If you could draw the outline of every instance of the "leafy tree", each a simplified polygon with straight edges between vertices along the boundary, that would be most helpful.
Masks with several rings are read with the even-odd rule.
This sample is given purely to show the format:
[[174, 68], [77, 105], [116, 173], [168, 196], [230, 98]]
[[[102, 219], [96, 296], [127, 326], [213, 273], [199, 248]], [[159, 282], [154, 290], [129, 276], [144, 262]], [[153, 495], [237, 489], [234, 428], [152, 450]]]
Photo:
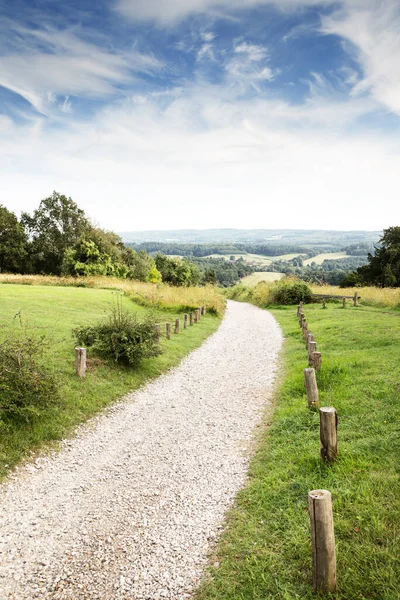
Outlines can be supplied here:
[[379, 242], [379, 247], [375, 248], [374, 255], [368, 254], [368, 264], [357, 269], [357, 273], [360, 277], [363, 283], [375, 285], [381, 287], [400, 287], [400, 226], [391, 227], [383, 231], [383, 235]]
[[65, 251], [73, 246], [91, 227], [85, 214], [72, 199], [53, 191], [51, 196], [41, 201], [39, 207], [31, 215], [23, 212], [21, 222], [30, 238], [30, 254], [34, 272], [60, 275]]
[[0, 205], [0, 272], [21, 272], [27, 253], [26, 251], [27, 239], [23, 226], [19, 223], [15, 214], [2, 205]]
[[169, 283], [175, 286], [185, 286], [198, 285], [201, 279], [201, 272], [195, 264], [188, 260], [183, 261], [182, 259], [169, 257], [161, 254], [157, 254], [155, 260], [156, 267], [161, 274], [163, 282]]

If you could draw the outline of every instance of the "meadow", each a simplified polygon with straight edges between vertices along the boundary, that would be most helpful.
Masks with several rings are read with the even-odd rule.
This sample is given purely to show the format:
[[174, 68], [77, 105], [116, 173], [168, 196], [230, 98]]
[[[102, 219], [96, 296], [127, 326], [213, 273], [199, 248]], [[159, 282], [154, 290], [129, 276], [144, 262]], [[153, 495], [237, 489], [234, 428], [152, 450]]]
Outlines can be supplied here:
[[311, 265], [314, 261], [317, 265], [321, 265], [325, 260], [337, 260], [345, 258], [348, 256], [345, 252], [338, 252], [334, 253], [323, 253], [316, 256], [312, 258], [306, 259], [303, 262], [304, 266]]
[[256, 272], [251, 275], [245, 277], [241, 279], [242, 284], [248, 286], [252, 287], [263, 281], [266, 282], [273, 282], [279, 280], [285, 276], [283, 273], [269, 272]]
[[281, 358], [281, 377], [276, 389], [273, 414], [268, 413], [258, 439], [258, 449], [251, 463], [247, 487], [240, 493], [228, 518], [223, 535], [212, 556], [208, 577], [197, 594], [197, 600], [307, 600], [321, 596], [312, 592], [312, 560], [307, 495], [310, 490], [322, 488], [332, 492], [337, 552], [338, 590], [331, 597], [337, 600], [397, 600], [400, 596], [400, 500], [398, 423], [400, 418], [398, 352], [400, 341], [400, 320], [398, 312], [368, 307], [343, 307], [339, 304], [328, 304], [324, 311], [319, 303], [304, 306], [305, 314], [323, 357], [321, 372], [317, 375], [321, 406], [334, 406], [338, 413], [339, 459], [329, 467], [319, 457], [319, 414], [307, 408], [302, 370], [307, 366], [306, 352], [294, 307], [276, 307], [271, 310], [283, 329], [285, 340]]
[[[149, 288], [146, 284], [129, 284], [129, 282], [93, 280], [84, 282], [86, 287], [62, 286], [57, 278], [35, 278], [18, 280], [28, 285], [0, 284], [0, 340], [4, 340], [11, 330], [23, 327], [40, 335], [44, 335], [49, 342], [45, 357], [48, 367], [57, 374], [58, 385], [62, 400], [61, 404], [48, 410], [46, 414], [31, 423], [16, 422], [1, 429], [0, 444], [0, 476], [4, 476], [21, 458], [31, 451], [35, 451], [45, 443], [63, 438], [78, 425], [122, 396], [179, 363], [186, 354], [201, 344], [219, 325], [221, 318], [210, 312], [198, 324], [181, 331], [179, 335], [172, 334], [170, 341], [161, 340], [163, 352], [160, 356], [143, 360], [136, 370], [100, 360], [88, 353], [88, 372], [85, 380], [78, 379], [75, 374], [73, 328], [94, 323], [105, 317], [115, 302], [117, 294], [124, 309], [137, 313], [139, 318], [151, 312], [163, 326], [168, 321], [173, 323], [176, 318], [182, 318], [186, 306], [204, 304], [213, 297], [219, 306], [212, 305], [216, 311], [223, 312], [224, 302], [222, 296], [216, 301], [216, 292], [197, 289], [180, 289], [179, 295], [167, 286]], [[121, 286], [126, 286], [126, 293], [121, 292]], [[139, 298], [140, 305], [131, 298]], [[100, 289], [103, 285], [112, 289]]]

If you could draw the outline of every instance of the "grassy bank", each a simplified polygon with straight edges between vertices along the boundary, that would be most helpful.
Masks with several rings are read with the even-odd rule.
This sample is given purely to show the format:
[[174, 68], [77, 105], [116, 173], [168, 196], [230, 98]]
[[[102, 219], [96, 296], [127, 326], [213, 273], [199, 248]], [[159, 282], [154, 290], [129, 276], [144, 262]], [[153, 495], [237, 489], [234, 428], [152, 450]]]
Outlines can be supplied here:
[[400, 340], [400, 320], [397, 312], [374, 309], [342, 308], [331, 303], [325, 311], [318, 305], [305, 306], [305, 314], [323, 355], [323, 368], [318, 377], [321, 405], [336, 407], [339, 419], [339, 459], [329, 467], [319, 459], [319, 414], [307, 410], [303, 376], [306, 354], [294, 306], [272, 310], [282, 327], [286, 338], [282, 355], [284, 382], [276, 394], [276, 406], [270, 426], [263, 436], [251, 465], [248, 485], [239, 495], [235, 508], [229, 513], [227, 526], [213, 558], [210, 576], [197, 595], [198, 600], [279, 600], [312, 599], [312, 562], [307, 495], [311, 489], [324, 488], [332, 491], [338, 562], [338, 591], [333, 597], [339, 600], [395, 600], [400, 598], [400, 498], [399, 467], [400, 447], [398, 424], [400, 417], [398, 351]]
[[[50, 347], [46, 354], [48, 365], [57, 375], [62, 401], [60, 405], [49, 410], [44, 417], [31, 425], [20, 423], [6, 429], [2, 427], [0, 439], [0, 476], [2, 476], [30, 450], [35, 450], [45, 442], [62, 438], [74, 427], [131, 390], [135, 390], [147, 380], [155, 377], [178, 363], [190, 351], [201, 344], [219, 326], [220, 318], [209, 314], [201, 319], [200, 323], [176, 335], [172, 334], [170, 341], [162, 340], [163, 354], [158, 357], [144, 360], [138, 369], [134, 370], [97, 360], [89, 354], [88, 371], [86, 380], [79, 380], [74, 374], [74, 341], [71, 333], [73, 328], [98, 321], [106, 315], [113, 303], [116, 294], [113, 290], [69, 287], [32, 285], [0, 285], [0, 335], [3, 340], [11, 328], [20, 327], [20, 318], [14, 318], [18, 312], [25, 325], [39, 334], [44, 334], [50, 341]], [[174, 312], [173, 307], [161, 304], [169, 309], [153, 308], [159, 322], [163, 324], [176, 318], [182, 318], [182, 313]], [[126, 295], [120, 298], [125, 309], [137, 312], [139, 317], [148, 313], [150, 309], [137, 305]]]
[[221, 316], [225, 308], [224, 298], [216, 286], [194, 287], [175, 287], [164, 284], [154, 284], [108, 277], [65, 277], [30, 275], [10, 275], [0, 274], [0, 284], [36, 285], [51, 287], [55, 286], [118, 290], [122, 291], [140, 305], [152, 308], [160, 308], [164, 310], [183, 312], [188, 309], [193, 309], [203, 305], [207, 306], [208, 311]]
[[[354, 296], [356, 289], [361, 299], [361, 305], [369, 306], [395, 308], [400, 308], [400, 288], [380, 288], [372, 287], [350, 288], [340, 288], [336, 286], [308, 284], [314, 294], [336, 295], [340, 297], [345, 296]], [[252, 303], [262, 308], [266, 308], [272, 304], [273, 282], [262, 281], [253, 287], [241, 283], [224, 291], [228, 298]]]

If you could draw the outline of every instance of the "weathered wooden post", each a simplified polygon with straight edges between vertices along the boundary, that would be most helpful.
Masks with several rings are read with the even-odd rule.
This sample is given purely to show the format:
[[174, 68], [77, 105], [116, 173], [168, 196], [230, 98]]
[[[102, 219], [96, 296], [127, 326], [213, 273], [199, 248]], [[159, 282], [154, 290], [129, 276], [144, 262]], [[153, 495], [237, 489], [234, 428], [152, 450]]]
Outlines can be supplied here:
[[325, 309], [326, 309], [326, 301], [324, 298], [322, 301], [322, 308]]
[[76, 349], [75, 347], [75, 357], [76, 373], [78, 377], [85, 378], [87, 366], [86, 365], [86, 348], [81, 348], [77, 347]]
[[160, 340], [161, 332], [161, 328], [160, 324], [156, 324], [154, 327], [156, 335], [156, 340], [159, 344]]
[[313, 365], [316, 370], [319, 371], [321, 370], [322, 362], [322, 356], [321, 352], [314, 352], [313, 355]]
[[194, 325], [193, 324], [194, 318], [193, 312], [190, 312], [190, 326]]
[[198, 313], [197, 308], [194, 312], [194, 323], [198, 323]]
[[201, 307], [199, 307], [197, 308], [198, 316], [198, 322], [200, 321], [201, 313]]
[[303, 321], [303, 327], [302, 329], [304, 342], [305, 340], [306, 342], [309, 331], [308, 333], [308, 326], [306, 321]]
[[346, 308], [346, 298], [344, 297], [342, 298], [343, 308]]
[[338, 451], [337, 432], [338, 419], [336, 410], [332, 407], [322, 407], [320, 410], [320, 431], [321, 451], [320, 449], [321, 458], [327, 462], [331, 463], [336, 460]]
[[206, 306], [203, 305], [201, 308], [201, 313], [203, 316], [206, 315]]
[[308, 363], [309, 367], [314, 367], [314, 354], [315, 354], [317, 350], [317, 346], [316, 342], [313, 341], [309, 343], [309, 347], [308, 351], [309, 355], [309, 361]]
[[307, 337], [306, 346], [306, 347], [309, 351], [309, 344], [314, 341], [315, 341], [314, 335], [312, 333], [308, 333]]
[[187, 329], [188, 321], [188, 314], [184, 314], [184, 329]]
[[307, 396], [308, 407], [310, 408], [319, 406], [319, 397], [315, 371], [314, 368], [305, 368], [304, 371], [305, 384]]
[[166, 339], [169, 340], [170, 340], [171, 334], [171, 325], [168, 321], [168, 323], [166, 323]]
[[353, 302], [354, 302], [354, 306], [357, 307], [358, 305], [358, 292], [356, 291], [354, 295]]
[[180, 321], [181, 320], [177, 319], [175, 321], [175, 327], [174, 332], [175, 334], [179, 334], [180, 330]]
[[303, 320], [305, 320], [305, 316], [304, 313], [301, 312], [299, 315], [299, 324], [301, 328], [302, 326]]
[[313, 567], [313, 585], [314, 591], [326, 593], [333, 593], [336, 589], [336, 554], [334, 530], [331, 493], [326, 490], [314, 490], [308, 493], [312, 541]]

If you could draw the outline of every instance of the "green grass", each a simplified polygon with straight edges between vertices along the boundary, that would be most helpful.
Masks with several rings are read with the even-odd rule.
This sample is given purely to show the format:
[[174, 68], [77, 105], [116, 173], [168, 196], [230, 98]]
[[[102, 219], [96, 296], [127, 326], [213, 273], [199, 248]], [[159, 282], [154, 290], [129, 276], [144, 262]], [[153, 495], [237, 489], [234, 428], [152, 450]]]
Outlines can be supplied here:
[[[0, 438], [0, 477], [5, 475], [18, 461], [30, 451], [38, 449], [43, 443], [63, 438], [76, 426], [120, 397], [177, 364], [190, 351], [201, 344], [219, 326], [220, 318], [209, 315], [202, 317], [201, 322], [185, 331], [181, 321], [181, 332], [178, 336], [172, 333], [170, 342], [162, 338], [163, 354], [159, 357], [143, 360], [137, 371], [96, 360], [88, 352], [88, 372], [85, 380], [78, 379], [75, 374], [74, 361], [74, 342], [71, 331], [74, 327], [98, 321], [107, 314], [115, 298], [115, 291], [85, 288], [11, 285], [0, 286], [0, 336], [4, 339], [10, 327], [18, 327], [19, 319], [12, 318], [20, 311], [22, 319], [27, 325], [46, 335], [51, 341], [51, 350], [47, 352], [48, 365], [57, 374], [62, 401], [62, 405], [48, 411], [45, 416], [32, 425], [16, 425], [7, 431], [2, 430]], [[143, 317], [149, 310], [135, 304], [127, 297], [122, 297], [123, 306]], [[164, 325], [168, 320], [173, 324], [175, 319], [184, 315], [157, 310], [158, 321]]]
[[334, 253], [323, 253], [311, 258], [304, 260], [303, 264], [306, 265], [304, 266], [311, 265], [314, 261], [317, 265], [321, 265], [325, 260], [335, 260], [345, 258], [348, 256], [345, 252], [338, 252]]
[[342, 600], [395, 600], [400, 598], [400, 443], [399, 428], [400, 408], [399, 397], [400, 387], [399, 364], [400, 320], [398, 312], [380, 312], [371, 308], [346, 308], [331, 303], [325, 311], [318, 305], [305, 306], [305, 315], [323, 356], [323, 367], [318, 377], [321, 405], [336, 407], [339, 420], [339, 458], [333, 466], [326, 465], [319, 459], [319, 414], [307, 409], [302, 370], [306, 367], [306, 354], [294, 306], [271, 310], [282, 326], [286, 339], [281, 357], [283, 380], [276, 393], [274, 413], [265, 424], [255, 456], [251, 463], [249, 482], [246, 488], [240, 492], [235, 506], [228, 516], [226, 529], [211, 561], [210, 575], [197, 595], [197, 600], [279, 600], [312, 599], [320, 596], [312, 592], [312, 561], [307, 497], [309, 490], [323, 488], [332, 491], [337, 550], [338, 592], [330, 597]]
[[256, 272], [251, 275], [246, 276], [242, 278], [241, 283], [248, 286], [252, 287], [256, 285], [262, 281], [273, 282], [279, 280], [285, 276], [285, 273], [267, 272]]

